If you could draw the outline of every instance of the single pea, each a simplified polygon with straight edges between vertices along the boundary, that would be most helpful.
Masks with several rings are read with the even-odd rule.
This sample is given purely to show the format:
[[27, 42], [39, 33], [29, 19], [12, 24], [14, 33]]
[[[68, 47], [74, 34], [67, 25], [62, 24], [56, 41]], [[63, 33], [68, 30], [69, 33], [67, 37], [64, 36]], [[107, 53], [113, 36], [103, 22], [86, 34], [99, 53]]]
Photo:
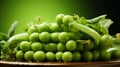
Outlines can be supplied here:
[[57, 51], [59, 51], [64, 52], [66, 49], [66, 45], [62, 43], [58, 43], [57, 46]]
[[50, 43], [46, 44], [44, 49], [48, 52], [56, 52], [57, 50], [57, 44], [55, 43]]
[[50, 34], [51, 36], [51, 41], [56, 43], [60, 41], [58, 39], [59, 33], [58, 32], [55, 32]]
[[55, 21], [59, 24], [63, 23], [62, 22], [62, 20], [64, 16], [64, 14], [59, 14], [55, 17]]
[[62, 58], [63, 52], [57, 52], [55, 55], [56, 60], [58, 61], [62, 61]]
[[25, 60], [30, 61], [34, 60], [33, 59], [34, 51], [29, 51], [25, 52], [24, 56]]
[[38, 25], [37, 26], [37, 27], [40, 33], [43, 32], [50, 32], [50, 29], [48, 24], [46, 23], [42, 23]]
[[46, 56], [47, 61], [54, 61], [55, 59], [55, 54], [52, 52], [48, 52], [47, 51]]
[[22, 51], [25, 52], [31, 50], [31, 42], [26, 41], [22, 41], [19, 46]]
[[62, 31], [62, 29], [59, 24], [55, 23], [51, 23], [50, 28], [51, 31], [54, 32], [58, 32]]
[[31, 42], [36, 42], [40, 41], [39, 38], [39, 33], [35, 32], [35, 33], [30, 34], [29, 39]]
[[73, 22], [73, 17], [69, 15], [65, 15], [62, 20], [63, 24], [67, 25], [68, 23]]
[[80, 61], [81, 57], [81, 56], [80, 52], [76, 51], [72, 53], [73, 55], [73, 61], [78, 62]]
[[66, 32], [61, 32], [58, 37], [59, 41], [62, 43], [64, 43], [68, 41], [69, 39], [69, 34]]
[[31, 49], [34, 51], [39, 51], [43, 49], [43, 47], [42, 43], [38, 42], [33, 42], [31, 45]]
[[40, 61], [44, 61], [46, 57], [46, 54], [42, 51], [38, 51], [34, 53], [33, 57], [35, 61], [39, 62]]
[[46, 43], [50, 41], [51, 37], [50, 38], [50, 33], [46, 32], [42, 32], [41, 34], [40, 32], [39, 38], [41, 42], [45, 42]]
[[24, 58], [24, 53], [20, 50], [19, 51], [18, 50], [16, 54], [16, 58], [18, 61], [22, 61]]
[[66, 42], [66, 49], [70, 51], [72, 51], [76, 49], [76, 45], [77, 46], [75, 41], [74, 40], [70, 40]]
[[88, 62], [90, 62], [93, 58], [93, 54], [89, 51], [83, 51], [82, 54], [82, 60]]
[[100, 50], [100, 59], [105, 61], [109, 61], [111, 58], [111, 53], [106, 50], [102, 50], [101, 52]]
[[93, 57], [93, 61], [98, 61], [100, 59], [100, 55], [99, 51], [95, 50], [93, 52], [92, 50]]
[[73, 56], [71, 52], [67, 51], [63, 53], [62, 56], [62, 60], [65, 62], [71, 62], [73, 58]]
[[36, 25], [33, 25], [29, 27], [28, 30], [29, 35], [30, 34], [34, 32], [38, 32], [38, 29]]

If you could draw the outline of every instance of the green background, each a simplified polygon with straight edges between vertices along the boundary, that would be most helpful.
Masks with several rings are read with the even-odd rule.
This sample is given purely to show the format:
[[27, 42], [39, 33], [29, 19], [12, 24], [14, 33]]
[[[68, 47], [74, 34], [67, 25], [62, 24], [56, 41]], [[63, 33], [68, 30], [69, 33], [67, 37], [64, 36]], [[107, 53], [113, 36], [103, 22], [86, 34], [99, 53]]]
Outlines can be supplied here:
[[[85, 16], [87, 18], [91, 18], [104, 14], [108, 14], [108, 18], [114, 19], [113, 21], [117, 22], [119, 20], [113, 16], [118, 16], [113, 13], [112, 15], [111, 9], [113, 9], [118, 10], [113, 7], [117, 7], [115, 5], [113, 6], [112, 7], [112, 3], [114, 3], [109, 1], [109, 4], [107, 4], [107, 0], [105, 1], [99, 0], [101, 1], [97, 0], [0, 0], [0, 32], [2, 32], [7, 33], [11, 24], [16, 20], [20, 23], [19, 24], [15, 33], [18, 33], [23, 32], [23, 29], [25, 25], [30, 23], [31, 22], [36, 18], [34, 17], [40, 16], [42, 20], [42, 21], [47, 22], [54, 22], [54, 19], [57, 14], [61, 13], [73, 15], [73, 14], [77, 14], [81, 16]], [[118, 25], [115, 22], [110, 29], [113, 33], [120, 32], [118, 31], [114, 31], [115, 28], [119, 28], [115, 26], [115, 24]], [[115, 12], [114, 10], [113, 12]]]

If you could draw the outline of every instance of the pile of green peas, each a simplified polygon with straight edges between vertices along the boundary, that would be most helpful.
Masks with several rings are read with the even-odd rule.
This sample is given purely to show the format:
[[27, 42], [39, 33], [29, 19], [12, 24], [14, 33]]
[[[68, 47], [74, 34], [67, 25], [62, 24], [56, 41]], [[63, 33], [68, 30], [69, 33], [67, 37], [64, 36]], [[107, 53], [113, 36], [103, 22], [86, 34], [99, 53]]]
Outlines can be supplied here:
[[[69, 23], [76, 22], [76, 19], [78, 19], [78, 17], [76, 18], [70, 15], [58, 14], [55, 18], [55, 22], [50, 23], [42, 22], [35, 24], [30, 25], [27, 30], [28, 36], [29, 34], [28, 40], [26, 40], [19, 42], [17, 48], [18, 48], [15, 54], [16, 60], [18, 61], [22, 61], [45, 62], [78, 62], [82, 62], [99, 61], [106, 61], [111, 60], [116, 54], [118, 59], [120, 56], [120, 50], [118, 50], [115, 52], [108, 51], [109, 47], [108, 49], [109, 46], [106, 46], [106, 44], [110, 45], [114, 42], [112, 42], [112, 39], [110, 39], [106, 38], [106, 35], [102, 36], [101, 35], [101, 40], [100, 44], [103, 44], [101, 45], [96, 47], [94, 41], [88, 36], [84, 36], [87, 35], [76, 30], [72, 29], [69, 28]], [[111, 41], [112, 43], [104, 43], [108, 41], [109, 42]], [[105, 49], [100, 49], [103, 48], [104, 48], [105, 46]]]

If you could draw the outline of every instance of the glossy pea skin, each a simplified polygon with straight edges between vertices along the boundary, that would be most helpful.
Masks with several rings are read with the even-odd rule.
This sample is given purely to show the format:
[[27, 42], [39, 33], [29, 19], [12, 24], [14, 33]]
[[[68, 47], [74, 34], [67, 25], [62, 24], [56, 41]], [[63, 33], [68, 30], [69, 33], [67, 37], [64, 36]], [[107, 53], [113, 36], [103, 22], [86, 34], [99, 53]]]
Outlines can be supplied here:
[[62, 24], [62, 20], [64, 16], [64, 14], [59, 14], [55, 17], [55, 21], [59, 24]]
[[73, 17], [69, 15], [65, 15], [62, 20], [62, 21], [64, 25], [68, 25], [68, 23], [73, 22]]

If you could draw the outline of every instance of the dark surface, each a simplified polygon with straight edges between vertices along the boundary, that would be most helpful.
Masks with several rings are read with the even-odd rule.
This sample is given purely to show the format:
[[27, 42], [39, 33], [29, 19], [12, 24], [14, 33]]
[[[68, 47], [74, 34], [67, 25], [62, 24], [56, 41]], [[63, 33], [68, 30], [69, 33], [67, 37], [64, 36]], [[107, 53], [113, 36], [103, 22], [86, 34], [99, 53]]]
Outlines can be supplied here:
[[67, 66], [72, 67], [107, 67], [105, 66], [112, 67], [120, 67], [120, 61], [113, 61], [99, 62], [73, 62], [69, 63], [59, 62], [43, 62], [37, 63], [33, 62], [35, 63], [25, 62], [10, 62], [0, 61], [0, 67], [67, 67], [65, 66], [69, 67]]

